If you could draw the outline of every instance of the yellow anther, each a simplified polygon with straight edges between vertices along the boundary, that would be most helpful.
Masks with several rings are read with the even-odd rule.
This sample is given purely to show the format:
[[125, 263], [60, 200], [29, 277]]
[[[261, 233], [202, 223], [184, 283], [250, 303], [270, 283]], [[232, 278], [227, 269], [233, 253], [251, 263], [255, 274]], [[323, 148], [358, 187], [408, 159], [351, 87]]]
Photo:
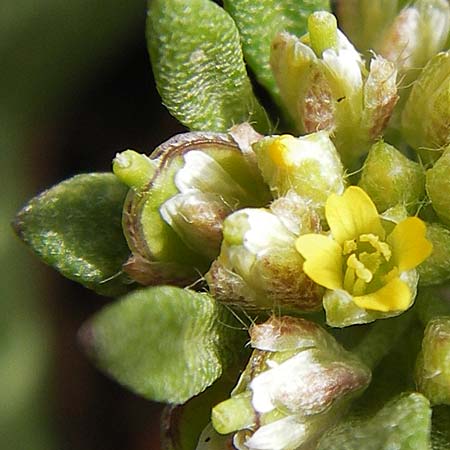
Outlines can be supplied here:
[[357, 250], [357, 244], [355, 240], [345, 240], [343, 244], [343, 254], [346, 255], [351, 253]]
[[365, 242], [369, 243], [372, 247], [384, 257], [386, 261], [390, 260], [392, 254], [390, 246], [386, 243], [379, 240], [379, 237], [371, 233], [369, 234], [362, 234], [359, 238], [360, 242]]
[[358, 260], [355, 254], [352, 254], [347, 260], [347, 266], [350, 268], [354, 269], [357, 277], [367, 283], [368, 283], [372, 280], [373, 276], [372, 272], [365, 267], [363, 263]]

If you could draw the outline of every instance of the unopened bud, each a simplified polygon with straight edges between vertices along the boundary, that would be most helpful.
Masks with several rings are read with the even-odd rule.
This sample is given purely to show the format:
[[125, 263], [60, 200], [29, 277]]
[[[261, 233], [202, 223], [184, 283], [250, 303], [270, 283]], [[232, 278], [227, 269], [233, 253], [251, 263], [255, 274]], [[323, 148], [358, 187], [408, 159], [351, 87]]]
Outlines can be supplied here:
[[204, 193], [200, 191], [194, 191], [184, 194], [177, 194], [162, 204], [160, 211], [163, 218], [177, 233], [188, 247], [205, 256], [212, 259], [218, 256], [222, 239], [222, 224], [226, 216], [230, 214], [232, 210], [226, 204], [218, 194], [210, 193]]
[[383, 212], [390, 208], [400, 204], [404, 206], [411, 212], [416, 212], [418, 206], [425, 192], [425, 175], [422, 166], [410, 160], [392, 146], [382, 141], [380, 141], [372, 146], [363, 167], [359, 186], [369, 195], [376, 206], [379, 212]]
[[275, 197], [285, 196], [291, 190], [304, 199], [309, 201], [323, 214], [324, 206], [327, 198], [333, 193], [342, 193], [345, 187], [343, 166], [332, 142], [327, 132], [320, 132], [297, 138], [289, 135], [266, 137], [259, 141], [253, 146], [257, 157], [258, 164], [265, 180], [270, 187]]
[[343, 31], [360, 51], [364, 52], [368, 50], [377, 48], [377, 44], [386, 29], [394, 21], [399, 9], [399, 0], [372, 0], [368, 2], [357, 0], [336, 1], [336, 9], [340, 25]]
[[318, 309], [321, 305], [322, 289], [309, 279], [303, 271], [303, 259], [296, 251], [294, 246], [296, 235], [289, 231], [276, 215], [265, 209], [243, 209], [232, 214], [225, 219], [223, 227], [223, 241], [219, 257], [213, 264], [205, 277], [212, 293], [219, 301], [240, 306], [245, 309], [268, 310], [276, 309], [309, 311]]
[[426, 238], [432, 243], [433, 249], [431, 255], [422, 263], [417, 268], [419, 275], [419, 285], [423, 286], [440, 284], [450, 279], [450, 260], [449, 256], [450, 252], [450, 230], [438, 223], [427, 224]]
[[[253, 326], [250, 331], [251, 345], [255, 349], [248, 364], [230, 398], [215, 407], [212, 414], [212, 423], [219, 433], [237, 432], [234, 437], [234, 445], [239, 449], [303, 449], [313, 445], [326, 430], [333, 425], [346, 408], [350, 400], [363, 391], [370, 381], [370, 370], [352, 354], [344, 350], [332, 337], [316, 324], [305, 320], [286, 316], [278, 318], [274, 317], [264, 324]], [[235, 417], [235, 413], [240, 417], [239, 421], [226, 421], [226, 417]]]
[[[396, 63], [401, 74], [407, 71], [416, 70], [424, 66], [429, 59], [438, 52], [443, 49], [450, 29], [450, 6], [446, 0], [418, 0], [402, 10], [384, 34], [382, 41], [376, 49], [379, 53], [389, 60]], [[413, 81], [409, 78], [409, 82]]]
[[319, 131], [328, 131], [345, 165], [349, 168], [359, 167], [361, 156], [365, 153], [372, 142], [380, 136], [390, 117], [397, 100], [396, 71], [394, 64], [380, 57], [375, 57], [370, 64], [370, 71], [367, 75], [362, 58], [342, 32], [337, 30], [334, 16], [324, 12], [319, 12], [310, 16], [308, 23], [309, 33], [300, 39], [287, 33], [278, 34], [272, 43], [271, 64], [282, 97], [299, 130], [303, 133], [313, 133]]
[[431, 201], [434, 210], [442, 221], [442, 222], [448, 226], [450, 225], [450, 198], [448, 194], [450, 189], [450, 180], [449, 176], [450, 166], [450, 144], [446, 149], [443, 154], [436, 162], [433, 167], [426, 172], [426, 190]]
[[430, 60], [415, 83], [402, 114], [402, 131], [406, 140], [419, 154], [422, 160], [426, 163], [432, 162], [439, 158], [443, 148], [450, 144], [450, 110], [449, 106], [450, 96], [450, 51], [437, 54]]
[[450, 315], [433, 319], [427, 325], [424, 334], [421, 351], [418, 358], [416, 368], [415, 377], [418, 390], [428, 398], [432, 404], [443, 404], [450, 405]]

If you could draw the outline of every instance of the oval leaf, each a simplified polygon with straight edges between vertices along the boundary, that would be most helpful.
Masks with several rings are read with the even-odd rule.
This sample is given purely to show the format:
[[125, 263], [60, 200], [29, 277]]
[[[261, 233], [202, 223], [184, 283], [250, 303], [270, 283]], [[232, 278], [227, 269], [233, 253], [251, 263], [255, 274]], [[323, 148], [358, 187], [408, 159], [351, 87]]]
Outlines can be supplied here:
[[258, 131], [266, 131], [269, 127], [267, 116], [255, 97], [244, 64], [238, 31], [231, 17], [225, 11], [210, 0], [152, 0], [150, 4], [147, 26], [147, 36], [150, 55], [157, 87], [164, 103], [172, 115], [192, 130], [225, 131], [235, 124], [250, 121]]
[[122, 232], [121, 220], [123, 203], [127, 192], [127, 187], [121, 184], [113, 174], [105, 173], [93, 173], [76, 176], [53, 187], [31, 200], [18, 214], [13, 225], [18, 235], [45, 262], [56, 269], [63, 275], [88, 287], [103, 295], [120, 295], [127, 291], [128, 278], [122, 275], [121, 269], [129, 254], [129, 250]]
[[104, 309], [81, 329], [80, 338], [83, 345], [99, 367], [118, 381], [135, 392], [151, 400], [174, 403], [183, 403], [204, 390], [220, 377], [224, 368], [231, 364], [244, 346], [245, 333], [236, 332], [236, 319], [222, 306], [206, 293], [198, 293], [185, 289], [166, 286], [159, 286], [136, 291]]

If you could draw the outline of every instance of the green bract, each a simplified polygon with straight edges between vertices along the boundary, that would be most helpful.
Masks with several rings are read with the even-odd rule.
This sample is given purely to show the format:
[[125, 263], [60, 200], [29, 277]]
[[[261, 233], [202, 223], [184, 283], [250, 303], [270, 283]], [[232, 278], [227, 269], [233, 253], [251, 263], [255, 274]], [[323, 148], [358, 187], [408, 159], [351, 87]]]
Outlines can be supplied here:
[[[97, 366], [125, 386], [148, 399], [179, 404], [167, 410], [163, 418], [163, 446], [165, 450], [263, 450], [442, 449], [450, 447], [449, 339], [450, 221], [450, 105], [449, 50], [450, 6], [446, 0], [341, 0], [333, 3], [323, 0], [224, 0], [223, 8], [211, 0], [151, 0], [148, 13], [147, 40], [157, 88], [170, 113], [189, 129], [143, 154], [128, 149], [116, 155], [111, 174], [78, 175], [51, 188], [29, 202], [13, 221], [17, 233], [40, 257], [68, 277], [104, 295], [119, 296], [134, 290], [99, 312], [81, 328], [80, 341]], [[254, 351], [246, 364], [246, 328]], [[431, 424], [431, 405], [440, 405]]]

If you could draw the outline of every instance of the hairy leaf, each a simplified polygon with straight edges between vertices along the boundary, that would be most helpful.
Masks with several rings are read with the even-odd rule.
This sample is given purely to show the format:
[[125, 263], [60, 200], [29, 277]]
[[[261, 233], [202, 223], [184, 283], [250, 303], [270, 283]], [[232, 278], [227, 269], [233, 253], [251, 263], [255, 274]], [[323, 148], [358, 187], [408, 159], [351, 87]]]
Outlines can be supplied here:
[[198, 293], [185, 289], [166, 286], [159, 286], [139, 290], [129, 294], [119, 301], [105, 308], [82, 328], [80, 334], [81, 341], [98, 366], [122, 384], [139, 394], [151, 400], [175, 403], [183, 403], [204, 390], [220, 377], [224, 368], [232, 364], [240, 350], [244, 348], [245, 333], [236, 332], [236, 319], [222, 306], [206, 293]]
[[19, 212], [13, 225], [20, 236], [44, 262], [58, 270], [61, 274], [90, 288], [103, 295], [118, 295], [126, 293], [128, 280], [121, 272], [122, 265], [127, 259], [129, 252], [122, 230], [121, 223], [122, 207], [127, 190], [126, 186], [122, 185], [113, 174], [103, 173], [90, 173], [76, 176], [53, 187], [34, 198]]
[[247, 121], [251, 122], [258, 131], [266, 132], [269, 127], [267, 116], [255, 97], [246, 70], [241, 49], [238, 31], [231, 17], [221, 8], [210, 0], [152, 0], [150, 4], [147, 26], [148, 45], [157, 87], [164, 103], [172, 115], [192, 130], [225, 131], [235, 124]]

